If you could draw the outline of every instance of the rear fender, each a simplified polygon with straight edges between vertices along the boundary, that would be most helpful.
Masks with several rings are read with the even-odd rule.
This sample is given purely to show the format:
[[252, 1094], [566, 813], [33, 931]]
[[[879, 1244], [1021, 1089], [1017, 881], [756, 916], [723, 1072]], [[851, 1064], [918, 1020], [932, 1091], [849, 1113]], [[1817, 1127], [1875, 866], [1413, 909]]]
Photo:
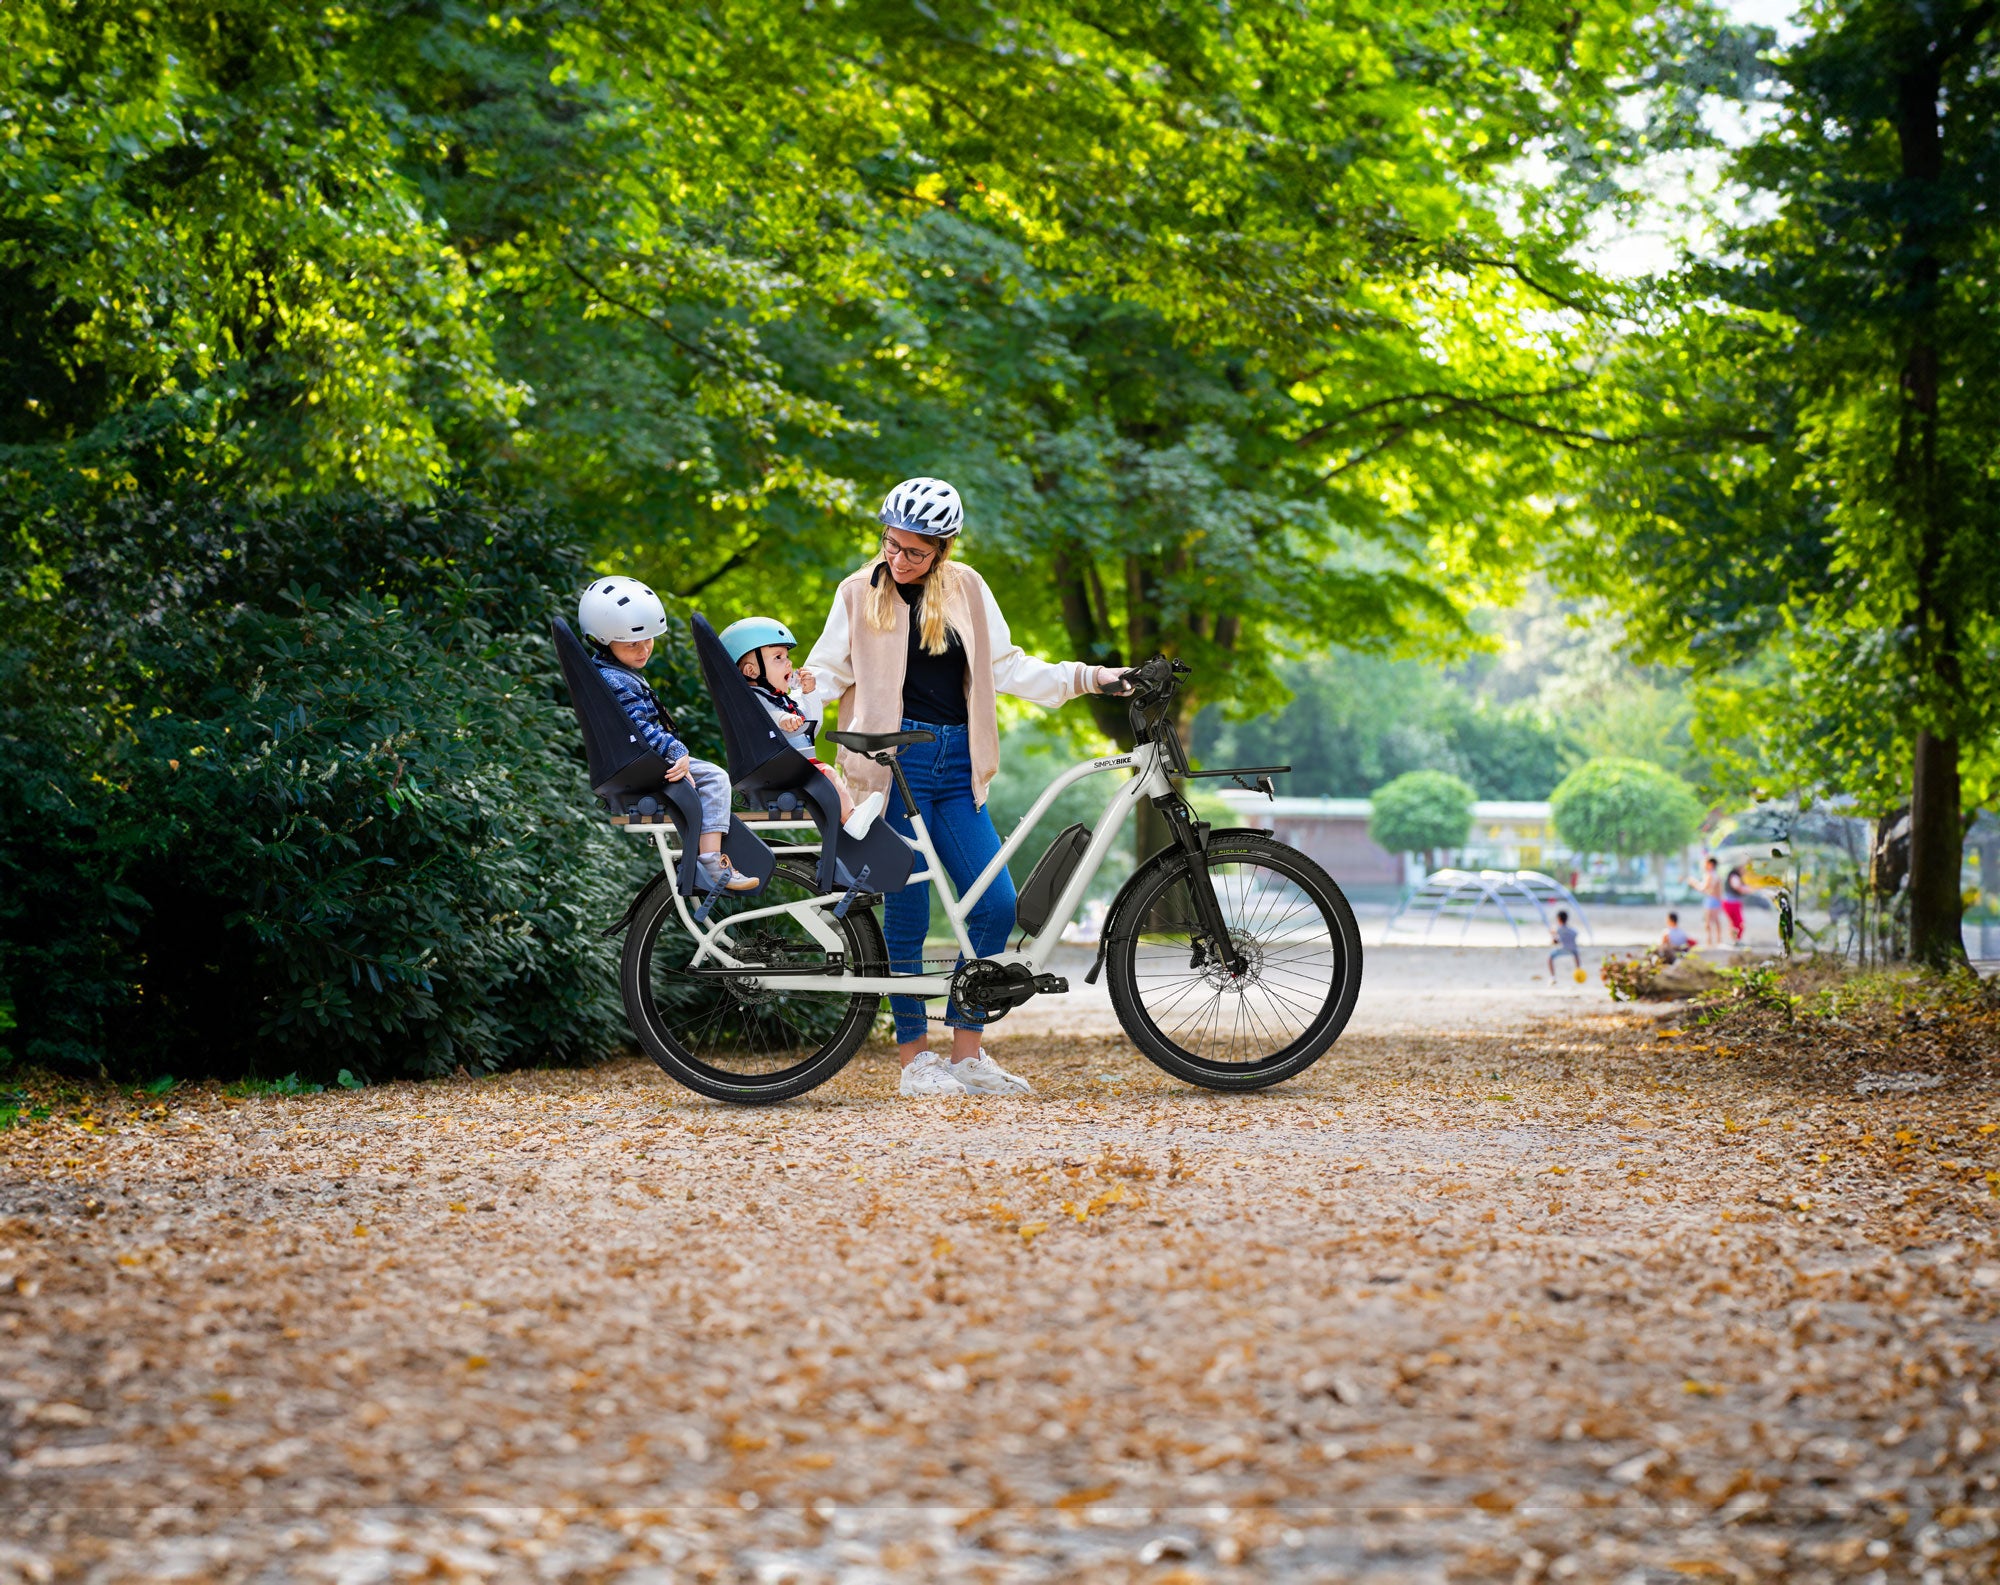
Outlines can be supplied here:
[[673, 877], [663, 869], [650, 877], [634, 896], [624, 913], [617, 922], [600, 933], [602, 939], [619, 935], [625, 931], [650, 897], [660, 887], [671, 884]]

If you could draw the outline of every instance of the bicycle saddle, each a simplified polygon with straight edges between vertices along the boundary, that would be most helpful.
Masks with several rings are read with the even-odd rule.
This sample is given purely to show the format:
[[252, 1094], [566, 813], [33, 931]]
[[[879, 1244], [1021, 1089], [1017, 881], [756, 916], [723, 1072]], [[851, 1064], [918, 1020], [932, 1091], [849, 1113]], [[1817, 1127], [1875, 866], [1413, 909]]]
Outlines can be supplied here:
[[858, 753], [871, 755], [908, 745], [934, 742], [937, 736], [930, 731], [912, 730], [880, 733], [847, 732], [837, 731], [825, 734], [833, 741]]

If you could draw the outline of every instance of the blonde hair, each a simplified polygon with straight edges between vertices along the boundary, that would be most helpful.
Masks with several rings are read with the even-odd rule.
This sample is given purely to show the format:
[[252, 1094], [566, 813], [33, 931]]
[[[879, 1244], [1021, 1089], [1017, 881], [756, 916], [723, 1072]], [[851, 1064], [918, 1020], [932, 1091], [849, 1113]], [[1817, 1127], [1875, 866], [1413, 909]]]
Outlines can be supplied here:
[[[938, 540], [938, 550], [920, 584], [922, 592], [912, 616], [918, 622], [921, 647], [927, 655], [942, 655], [947, 652], [950, 629], [946, 607], [959, 588], [958, 569], [950, 563], [954, 539]], [[869, 626], [880, 633], [894, 630], [896, 608], [902, 599], [893, 572], [885, 556], [878, 560], [885, 574], [873, 574], [875, 579], [867, 609]]]

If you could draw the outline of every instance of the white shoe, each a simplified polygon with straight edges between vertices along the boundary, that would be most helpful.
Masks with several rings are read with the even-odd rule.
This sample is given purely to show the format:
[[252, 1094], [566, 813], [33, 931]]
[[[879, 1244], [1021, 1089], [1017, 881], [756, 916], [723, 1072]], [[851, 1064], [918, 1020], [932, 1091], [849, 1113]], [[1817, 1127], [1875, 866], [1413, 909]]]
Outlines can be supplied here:
[[965, 1095], [968, 1089], [954, 1075], [949, 1065], [932, 1052], [925, 1051], [902, 1069], [899, 1087], [900, 1095], [907, 1098], [921, 1098]]
[[845, 833], [857, 840], [865, 836], [886, 804], [885, 794], [879, 791], [871, 794], [859, 804], [842, 828]]
[[1003, 1069], [982, 1049], [976, 1058], [950, 1063], [949, 1072], [969, 1094], [1028, 1096], [1034, 1093], [1032, 1086], [1026, 1080]]

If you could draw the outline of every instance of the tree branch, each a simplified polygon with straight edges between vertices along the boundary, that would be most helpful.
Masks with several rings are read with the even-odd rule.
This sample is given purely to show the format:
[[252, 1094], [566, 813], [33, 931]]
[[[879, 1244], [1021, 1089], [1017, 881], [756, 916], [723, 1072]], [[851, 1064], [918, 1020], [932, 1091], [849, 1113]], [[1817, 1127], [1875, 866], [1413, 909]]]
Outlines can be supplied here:
[[732, 571], [744, 564], [760, 543], [760, 535], [748, 544], [731, 555], [714, 571], [684, 590], [677, 591], [676, 597], [683, 600], [692, 600]]
[[681, 336], [669, 322], [634, 303], [622, 299], [593, 279], [565, 255], [561, 260], [563, 267], [591, 293], [607, 303], [649, 324], [692, 358], [712, 368], [715, 360], [705, 350]]

